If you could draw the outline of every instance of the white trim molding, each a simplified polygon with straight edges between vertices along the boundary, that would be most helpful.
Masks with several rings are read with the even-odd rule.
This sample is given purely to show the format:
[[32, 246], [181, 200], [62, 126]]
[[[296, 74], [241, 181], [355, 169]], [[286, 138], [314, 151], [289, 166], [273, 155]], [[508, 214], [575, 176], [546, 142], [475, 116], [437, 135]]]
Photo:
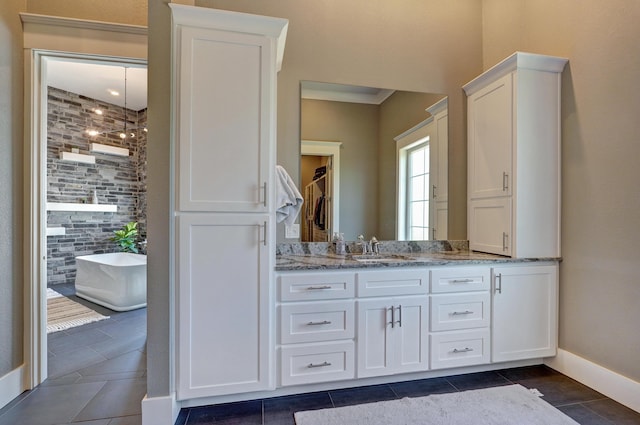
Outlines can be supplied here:
[[640, 413], [640, 382], [635, 381], [572, 353], [558, 348], [557, 356], [550, 358], [544, 359], [544, 364], [582, 383], [616, 401]]
[[158, 397], [149, 397], [146, 394], [141, 403], [142, 421], [142, 425], [174, 425], [180, 410], [180, 405], [177, 401], [174, 392], [171, 395]]
[[26, 389], [24, 386], [24, 366], [22, 365], [11, 371], [0, 378], [0, 408], [4, 407], [11, 401], [19, 395]]

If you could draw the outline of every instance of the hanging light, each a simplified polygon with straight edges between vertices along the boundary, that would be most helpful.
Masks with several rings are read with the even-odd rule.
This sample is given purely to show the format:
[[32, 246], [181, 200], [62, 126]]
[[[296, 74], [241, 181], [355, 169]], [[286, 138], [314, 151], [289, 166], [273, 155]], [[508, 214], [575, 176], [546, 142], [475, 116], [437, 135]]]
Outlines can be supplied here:
[[[101, 135], [118, 134], [119, 139], [136, 138], [137, 134], [136, 130], [140, 130], [146, 133], [148, 131], [146, 126], [140, 127], [128, 128], [127, 123], [128, 114], [127, 113], [127, 86], [128, 88], [127, 79], [127, 68], [125, 65], [124, 70], [124, 88], [123, 92], [124, 98], [124, 102], [123, 117], [124, 121], [122, 130], [105, 130], [101, 131], [94, 129], [88, 129], [84, 132], [90, 137], [95, 137]], [[112, 96], [119, 96], [120, 92], [118, 90], [110, 89], [106, 89]], [[97, 107], [92, 109], [93, 112], [98, 115], [104, 115], [104, 111]]]

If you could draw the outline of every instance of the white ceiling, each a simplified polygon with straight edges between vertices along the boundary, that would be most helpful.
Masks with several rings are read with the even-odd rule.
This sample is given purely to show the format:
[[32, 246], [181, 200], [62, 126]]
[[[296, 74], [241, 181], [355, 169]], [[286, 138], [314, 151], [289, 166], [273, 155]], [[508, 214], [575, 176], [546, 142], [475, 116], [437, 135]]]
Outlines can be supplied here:
[[[145, 66], [136, 67], [128, 64], [126, 68], [121, 65], [109, 65], [98, 63], [74, 61], [67, 59], [61, 60], [53, 59], [46, 62], [47, 85], [63, 90], [124, 107], [126, 102], [127, 109], [138, 111], [147, 107], [147, 70]], [[120, 96], [114, 96], [108, 92], [113, 89], [119, 92]], [[125, 72], [126, 74], [126, 100], [125, 97]]]
[[390, 95], [394, 93], [394, 90], [368, 87], [309, 81], [301, 81], [301, 96], [303, 99], [326, 100], [356, 103], [374, 104], [378, 105], [385, 101]]

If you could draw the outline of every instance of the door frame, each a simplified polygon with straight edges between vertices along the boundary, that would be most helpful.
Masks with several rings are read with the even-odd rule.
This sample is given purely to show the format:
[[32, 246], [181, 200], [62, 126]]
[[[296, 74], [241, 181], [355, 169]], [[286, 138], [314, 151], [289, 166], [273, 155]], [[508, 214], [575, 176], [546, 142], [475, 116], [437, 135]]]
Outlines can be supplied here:
[[[322, 156], [331, 156], [332, 158], [333, 173], [332, 204], [332, 232], [340, 232], [339, 219], [340, 181], [340, 151], [342, 142], [323, 141], [301, 140], [301, 155]], [[334, 235], [328, 235], [330, 238]]]
[[49, 60], [79, 60], [119, 66], [128, 65], [147, 66], [147, 60], [137, 58], [66, 52], [42, 49], [26, 49], [25, 54], [25, 120], [24, 131], [25, 187], [28, 191], [25, 195], [25, 279], [26, 283], [24, 291], [24, 343], [25, 369], [24, 384], [27, 389], [33, 388], [43, 382], [47, 377], [46, 289], [47, 278], [47, 248], [46, 231], [47, 223], [46, 200], [47, 192], [46, 169], [47, 147], [47, 64]]

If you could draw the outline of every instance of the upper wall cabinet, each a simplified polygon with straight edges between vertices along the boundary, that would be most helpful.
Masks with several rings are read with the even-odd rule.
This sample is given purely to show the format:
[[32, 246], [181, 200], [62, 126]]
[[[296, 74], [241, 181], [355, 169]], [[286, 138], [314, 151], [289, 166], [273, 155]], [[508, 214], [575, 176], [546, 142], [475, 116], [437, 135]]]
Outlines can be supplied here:
[[176, 175], [178, 211], [193, 211], [268, 212], [273, 204], [271, 183], [274, 175], [275, 149], [276, 78], [281, 61], [287, 23], [286, 19], [259, 17], [233, 12], [176, 5], [171, 4], [176, 33], [174, 48], [177, 52], [176, 75], [177, 84], [176, 101], [178, 171]]
[[515, 257], [560, 257], [560, 99], [561, 73], [567, 61], [563, 58], [517, 52], [464, 86], [468, 99], [468, 224], [470, 249]]

